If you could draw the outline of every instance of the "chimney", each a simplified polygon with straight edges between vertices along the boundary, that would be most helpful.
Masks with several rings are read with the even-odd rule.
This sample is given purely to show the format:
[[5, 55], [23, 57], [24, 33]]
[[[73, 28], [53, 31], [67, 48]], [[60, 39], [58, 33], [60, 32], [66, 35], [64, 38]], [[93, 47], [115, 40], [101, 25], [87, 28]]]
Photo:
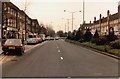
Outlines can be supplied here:
[[85, 25], [85, 20], [84, 23]]
[[90, 23], [91, 25], [91, 20]]
[[109, 16], [110, 15], [110, 11], [108, 10], [107, 12], [107, 16]]
[[94, 21], [96, 21], [96, 17], [94, 17]]
[[100, 13], [100, 20], [102, 16]]

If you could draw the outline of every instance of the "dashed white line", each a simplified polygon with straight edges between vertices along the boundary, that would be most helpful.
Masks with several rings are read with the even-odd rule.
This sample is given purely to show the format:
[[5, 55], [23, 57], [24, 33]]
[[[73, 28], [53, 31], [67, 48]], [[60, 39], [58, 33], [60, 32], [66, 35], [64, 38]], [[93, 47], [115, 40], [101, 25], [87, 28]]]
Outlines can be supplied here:
[[62, 61], [63, 59], [63, 57], [59, 57], [61, 58]]
[[57, 51], [60, 52], [60, 50]]
[[69, 77], [67, 78], [72, 78], [70, 77]]

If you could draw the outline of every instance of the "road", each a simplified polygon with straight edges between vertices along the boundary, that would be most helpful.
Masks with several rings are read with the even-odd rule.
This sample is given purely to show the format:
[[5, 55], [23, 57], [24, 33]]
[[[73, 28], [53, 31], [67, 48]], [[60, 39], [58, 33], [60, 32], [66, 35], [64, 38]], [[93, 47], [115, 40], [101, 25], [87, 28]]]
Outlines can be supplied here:
[[66, 42], [63, 40], [55, 40], [53, 41], [49, 41], [44, 44], [39, 46], [33, 50], [32, 50], [29, 52], [28, 52], [22, 56], [16, 57], [10, 61], [2, 64], [2, 73], [3, 77], [46, 77], [44, 78], [51, 77], [89, 77], [113, 77], [118, 76], [118, 60], [95, 52], [79, 46]]

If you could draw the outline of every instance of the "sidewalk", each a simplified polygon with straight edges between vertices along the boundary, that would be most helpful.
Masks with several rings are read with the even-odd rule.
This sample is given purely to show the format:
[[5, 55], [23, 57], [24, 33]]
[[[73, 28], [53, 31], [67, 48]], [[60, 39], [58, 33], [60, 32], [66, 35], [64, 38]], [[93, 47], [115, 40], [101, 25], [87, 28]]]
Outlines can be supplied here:
[[1, 55], [3, 51], [2, 52], [2, 47], [0, 45], [0, 55]]
[[[46, 42], [44, 42], [34, 45], [25, 45], [25, 52], [26, 52], [40, 45], [42, 45]], [[2, 52], [2, 47], [0, 45], [0, 55], [1, 55], [3, 51]]]

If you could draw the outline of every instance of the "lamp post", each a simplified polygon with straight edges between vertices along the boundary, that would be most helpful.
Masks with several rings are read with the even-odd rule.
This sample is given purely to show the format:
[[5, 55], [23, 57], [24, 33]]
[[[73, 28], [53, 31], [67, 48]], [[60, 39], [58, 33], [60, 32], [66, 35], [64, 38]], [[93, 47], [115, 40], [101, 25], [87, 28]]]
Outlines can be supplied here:
[[[74, 13], [78, 12], [78, 11], [73, 11], [75, 12], [71, 11], [64, 10], [64, 12], [68, 12], [72, 14], [72, 32], [73, 30], [73, 25]], [[79, 11], [79, 13], [80, 12], [82, 11]]]
[[101, 19], [102, 15], [100, 13], [100, 18], [99, 22], [100, 26], [100, 36], [101, 34]]
[[120, 40], [120, 0], [118, 3], [118, 36]]
[[71, 19], [67, 19], [68, 23], [68, 33], [69, 31], [69, 20]]
[[[61, 18], [67, 20], [67, 24], [65, 22], [65, 31], [66, 33], [66, 29], [69, 33], [69, 23], [70, 19]], [[67, 29], [66, 26], [66, 24], [67, 25]]]
[[[65, 33], [66, 31], [66, 23], [64, 23], [65, 27]], [[62, 20], [67, 20], [64, 18], [62, 18]]]
[[2, 46], [2, 25], [3, 27], [2, 22], [2, 2], [0, 0], [0, 46]]

